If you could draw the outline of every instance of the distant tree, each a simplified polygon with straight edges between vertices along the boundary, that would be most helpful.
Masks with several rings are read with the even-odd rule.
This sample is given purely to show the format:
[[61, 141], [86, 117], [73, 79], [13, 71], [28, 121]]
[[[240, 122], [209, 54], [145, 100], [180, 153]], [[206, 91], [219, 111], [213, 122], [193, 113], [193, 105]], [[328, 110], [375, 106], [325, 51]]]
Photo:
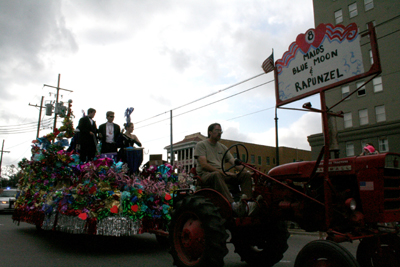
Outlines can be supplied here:
[[3, 187], [16, 187], [16, 185], [18, 182], [20, 174], [19, 176], [18, 174], [20, 170], [21, 169], [13, 164], [9, 165], [7, 165], [1, 168], [1, 183], [0, 185]]

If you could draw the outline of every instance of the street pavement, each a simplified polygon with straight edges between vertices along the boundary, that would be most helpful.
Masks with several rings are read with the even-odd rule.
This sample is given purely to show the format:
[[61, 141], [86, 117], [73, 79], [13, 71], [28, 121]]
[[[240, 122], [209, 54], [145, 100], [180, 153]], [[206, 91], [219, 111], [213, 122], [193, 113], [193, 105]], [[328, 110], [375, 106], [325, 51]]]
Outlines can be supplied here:
[[[115, 237], [68, 234], [59, 232], [45, 231], [37, 231], [34, 225], [22, 223], [18, 226], [12, 222], [11, 214], [0, 214], [0, 238], [1, 242], [0, 251], [0, 266], [24, 267], [45, 266], [77, 266], [81, 267], [106, 266], [116, 267], [129, 266], [149, 267], [156, 266], [161, 267], [172, 266], [172, 258], [165, 247], [159, 246], [154, 234], [143, 234], [131, 237]], [[289, 247], [282, 260], [273, 267], [292, 267], [298, 253], [305, 244], [319, 238], [318, 232], [314, 233], [308, 233], [298, 229], [289, 229], [291, 235], [288, 241]], [[233, 244], [228, 243], [229, 254], [224, 259], [226, 267], [243, 267], [248, 265], [240, 260], [240, 256], [234, 252]], [[342, 244], [354, 255], [359, 241]]]

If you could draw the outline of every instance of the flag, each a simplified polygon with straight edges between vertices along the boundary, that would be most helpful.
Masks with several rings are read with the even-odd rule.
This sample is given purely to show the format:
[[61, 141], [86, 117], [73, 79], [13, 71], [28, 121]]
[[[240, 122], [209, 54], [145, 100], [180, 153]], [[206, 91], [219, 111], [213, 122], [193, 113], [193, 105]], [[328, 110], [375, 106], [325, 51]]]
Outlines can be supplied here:
[[372, 181], [361, 181], [359, 182], [360, 186], [360, 191], [374, 191], [374, 182]]
[[268, 73], [274, 70], [274, 60], [273, 53], [263, 62], [262, 66], [262, 70], [263, 69], [265, 73]]

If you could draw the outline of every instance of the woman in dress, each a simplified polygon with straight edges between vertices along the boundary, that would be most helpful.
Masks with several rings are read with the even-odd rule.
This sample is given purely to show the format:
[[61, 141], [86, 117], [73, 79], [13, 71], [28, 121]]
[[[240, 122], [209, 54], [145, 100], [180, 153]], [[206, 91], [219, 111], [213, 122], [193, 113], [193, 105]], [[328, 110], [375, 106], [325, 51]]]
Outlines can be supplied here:
[[119, 136], [117, 140], [117, 146], [120, 148], [117, 155], [117, 160], [121, 160], [123, 162], [127, 162], [126, 160], [126, 156], [125, 149], [128, 147], [133, 147], [135, 143], [139, 147], [143, 146], [139, 140], [136, 135], [132, 134], [134, 127], [133, 123], [126, 123], [125, 125], [124, 123], [125, 130], [125, 134], [123, 129], [122, 133]]

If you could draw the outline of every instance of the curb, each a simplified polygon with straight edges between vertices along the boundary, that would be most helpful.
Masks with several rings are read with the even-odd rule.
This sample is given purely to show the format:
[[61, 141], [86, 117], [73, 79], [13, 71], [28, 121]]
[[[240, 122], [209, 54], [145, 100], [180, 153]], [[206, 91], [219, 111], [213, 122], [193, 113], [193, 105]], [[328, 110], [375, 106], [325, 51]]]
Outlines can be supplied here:
[[305, 230], [299, 229], [288, 229], [289, 233], [292, 235], [304, 235], [319, 236], [319, 232], [306, 232]]

